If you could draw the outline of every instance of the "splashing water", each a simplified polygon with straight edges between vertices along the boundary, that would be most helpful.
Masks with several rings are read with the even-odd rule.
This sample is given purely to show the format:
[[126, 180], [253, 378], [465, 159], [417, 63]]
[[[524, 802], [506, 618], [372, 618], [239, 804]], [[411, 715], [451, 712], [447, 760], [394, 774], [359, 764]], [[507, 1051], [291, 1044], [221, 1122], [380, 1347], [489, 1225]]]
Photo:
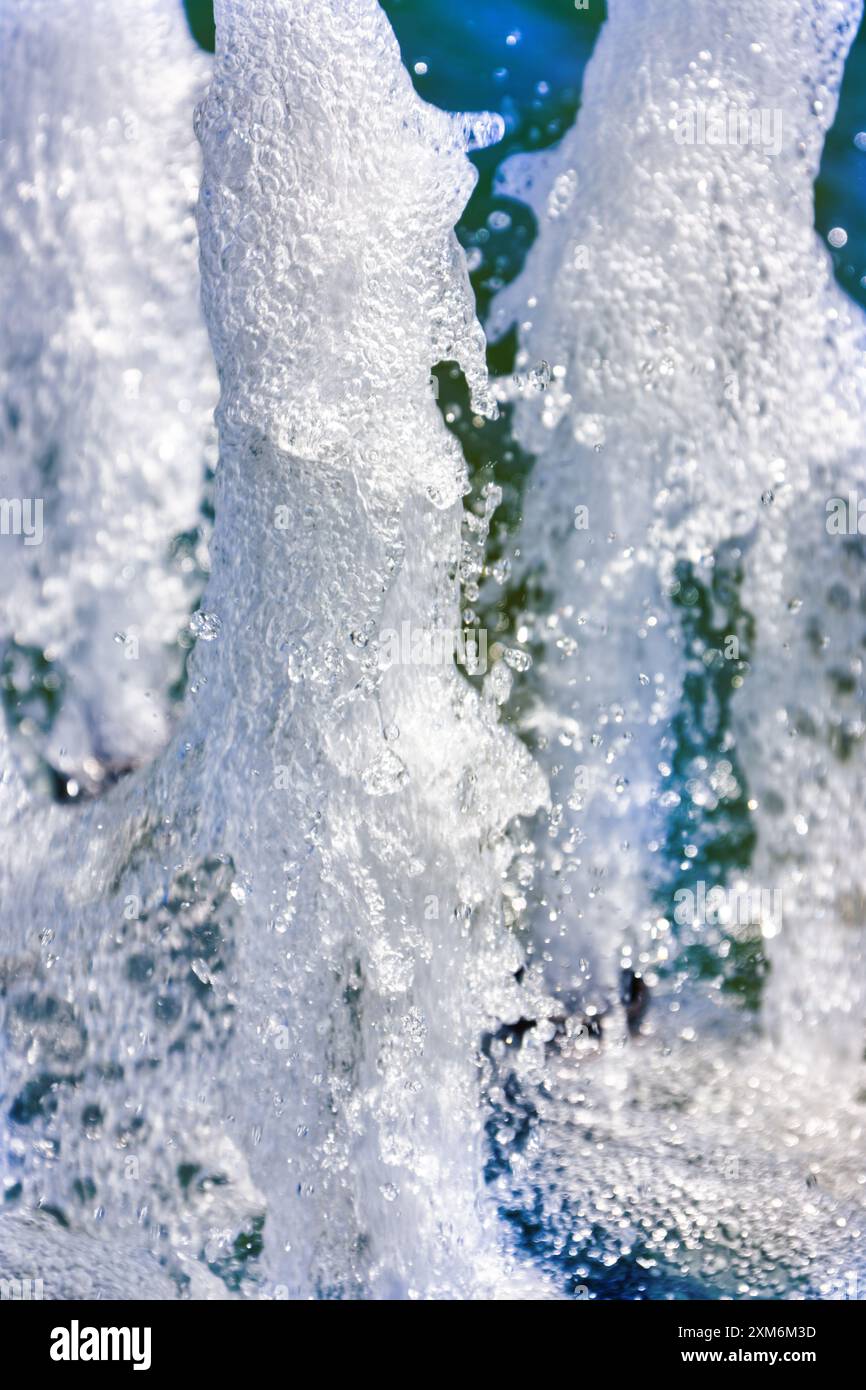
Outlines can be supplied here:
[[[65, 7], [2, 1], [3, 64], [30, 77], [37, 28], [44, 91], [21, 78], [4, 87], [3, 233], [14, 269], [1, 292], [19, 346], [3, 359], [3, 488], [20, 499], [45, 494], [46, 547], [2, 544], [7, 711], [38, 688], [55, 717], [21, 716], [3, 745], [0, 820], [4, 854], [0, 968], [2, 1264], [23, 1271], [37, 1252], [49, 1296], [588, 1297], [835, 1296], [862, 1277], [863, 872], [858, 868], [862, 541], [828, 528], [826, 502], [857, 488], [864, 387], [860, 315], [838, 293], [812, 227], [812, 185], [858, 11], [853, 3], [707, 7], [617, 1], [589, 67], [579, 122], [552, 154], [508, 161], [501, 186], [534, 205], [540, 232], [521, 278], [494, 305], [493, 331], [518, 324], [520, 388], [489, 382], [465, 264], [453, 230], [475, 179], [466, 152], [502, 134], [497, 116], [447, 116], [416, 97], [389, 25], [373, 0], [216, 0], [217, 49], [209, 88], [172, 4], [151, 0], [117, 24], [108, 5], [93, 5], [72, 65], [60, 47]], [[436, 409], [429, 372], [441, 360], [459, 364], [480, 417], [512, 398], [516, 437], [536, 458], [514, 569], [527, 597], [518, 637], [475, 688], [431, 638], [460, 635], [460, 577], [475, 581], [498, 490], [462, 540], [466, 463]], [[201, 535], [167, 559], [172, 539], [197, 527], [213, 390], [195, 294], [188, 201], [198, 162], [186, 128], [194, 102], [203, 164], [198, 210], [202, 302], [220, 383], [210, 578], [194, 615]], [[46, 805], [40, 765], [97, 792], [130, 764], [137, 769], [83, 806]], [[178, 629], [191, 649], [183, 719], [171, 732]], [[522, 742], [499, 721], [513, 685], [523, 692]], [[143, 658], [127, 672], [115, 654], [140, 633]], [[740, 894], [760, 905], [740, 920]]]
[[[537, 456], [519, 547], [532, 610], [520, 618], [536, 651], [526, 732], [550, 776], [553, 809], [538, 837], [543, 853], [535, 938], [550, 981], [562, 1000], [562, 1045], [516, 1064], [522, 1099], [503, 1121], [496, 1184], [529, 1249], [584, 1297], [826, 1296], [862, 1276], [862, 1171], [863, 936], [859, 746], [862, 739], [862, 543], [827, 535], [825, 500], [857, 486], [864, 415], [861, 315], [838, 291], [813, 229], [812, 187], [859, 9], [855, 4], [700, 7], [684, 24], [681, 8], [619, 2], [592, 57], [577, 126], [544, 162], [519, 156], [504, 169], [505, 189], [532, 200], [541, 230], [521, 278], [499, 298], [496, 330], [518, 324], [521, 366], [540, 361], [550, 370], [543, 392], [521, 392], [514, 406], [518, 441]], [[750, 1011], [760, 1000], [765, 949], [771, 965], [759, 1027]], [[816, 1099], [815, 1074], [829, 1087]]]
[[182, 652], [176, 641], [203, 578], [196, 542], [203, 474], [214, 451], [212, 416], [217, 385], [198, 302], [194, 213], [201, 165], [189, 115], [208, 78], [208, 62], [194, 50], [177, 7], [166, 0], [124, 10], [101, 1], [86, 7], [46, 0], [24, 5], [10, 0], [0, 8], [4, 62], [1, 226], [3, 242], [2, 314], [7, 333], [1, 369], [0, 494], [24, 515], [0, 546], [2, 686], [8, 721], [17, 734], [18, 754], [33, 781], [55, 780], [64, 795], [90, 792], [162, 747], [170, 731], [169, 686], [181, 676]]
[[55, 815], [35, 897], [30, 863], [11, 887], [19, 907], [3, 933], [18, 949], [5, 1002], [9, 1183], [21, 1204], [41, 1203], [74, 1228], [155, 1253], [177, 1281], [188, 1277], [188, 1258], [201, 1258], [228, 1288], [329, 1296], [494, 1293], [504, 1276], [495, 1211], [482, 1201], [482, 1128], [476, 1051], [483, 1029], [523, 1011], [514, 977], [521, 954], [503, 927], [498, 885], [511, 857], [506, 824], [544, 801], [544, 786], [523, 748], [497, 726], [497, 705], [481, 700], [451, 666], [387, 660], [379, 652], [381, 630], [456, 628], [463, 459], [435, 409], [430, 367], [444, 357], [461, 363], [481, 411], [489, 411], [481, 336], [452, 226], [473, 184], [466, 145], [497, 131], [491, 118], [450, 118], [417, 100], [384, 17], [372, 3], [287, 5], [271, 0], [256, 7], [220, 3], [214, 78], [196, 119], [205, 162], [199, 209], [203, 298], [221, 381], [212, 575], [194, 626], [187, 719], [161, 759], [75, 818]]

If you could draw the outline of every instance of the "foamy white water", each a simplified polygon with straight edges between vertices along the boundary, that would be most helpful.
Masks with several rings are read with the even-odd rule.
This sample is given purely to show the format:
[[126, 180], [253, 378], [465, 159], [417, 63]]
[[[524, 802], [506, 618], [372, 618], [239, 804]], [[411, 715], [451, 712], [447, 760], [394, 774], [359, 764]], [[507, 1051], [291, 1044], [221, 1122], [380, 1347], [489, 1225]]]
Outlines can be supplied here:
[[[857, 9], [841, 1], [812, 10], [617, 3], [591, 62], [578, 124], [550, 157], [511, 164], [506, 185], [533, 200], [541, 230], [522, 277], [499, 302], [496, 328], [518, 321], [522, 359], [538, 387], [517, 406], [516, 433], [537, 458], [519, 545], [532, 587], [533, 702], [523, 732], [536, 757], [499, 723], [496, 676], [481, 696], [450, 663], [424, 665], [391, 636], [457, 630], [465, 465], [429, 390], [433, 363], [457, 360], [481, 415], [495, 410], [471, 294], [453, 227], [474, 183], [466, 148], [498, 136], [497, 117], [449, 117], [416, 97], [388, 23], [373, 0], [216, 0], [217, 56], [195, 123], [204, 159], [198, 214], [203, 302], [220, 385], [212, 572], [198, 612], [183, 721], [161, 754], [86, 807], [36, 809], [14, 768], [3, 776], [4, 867], [0, 966], [3, 1080], [1, 1257], [20, 1278], [44, 1269], [49, 1296], [467, 1298], [507, 1296], [848, 1296], [862, 1286], [860, 876], [856, 863], [858, 546], [827, 534], [824, 497], [856, 485], [862, 397], [861, 316], [839, 297], [812, 228], [812, 186]], [[707, 839], [710, 812], [748, 797], [757, 847], [729, 872], [783, 895], [782, 922], [761, 922], [774, 967], [755, 1016], [684, 965], [689, 943], [664, 894]], [[153, 484], [147, 463], [201, 337], [188, 276], [168, 288], [170, 339], [147, 345], [159, 408], [70, 427], [94, 445], [91, 465], [67, 472], [69, 497], [85, 508], [125, 429], [136, 451], [123, 502], [140, 517], [160, 623], [175, 624], [190, 591], [164, 571], [162, 543], [201, 480], [183, 465], [176, 497]], [[178, 73], [181, 115], [201, 77], [186, 36], [158, 4], [137, 12], [136, 51]], [[524, 923], [502, 905], [523, 817], [535, 817], [537, 875], [530, 962]], [[64, 603], [87, 602], [96, 553], [117, 559], [116, 541], [67, 522]], [[95, 637], [67, 707], [98, 730], [115, 678]], [[685, 616], [703, 597], [744, 649], [703, 658]], [[165, 721], [142, 743], [139, 696], [114, 727], [127, 761], [143, 761], [168, 734]], [[192, 246], [177, 182], [167, 179], [158, 254]], [[68, 378], [110, 382], [126, 347], [97, 360], [62, 341]], [[742, 680], [723, 701], [713, 683], [700, 710], [688, 677], [728, 659]], [[98, 102], [102, 34], [97, 25], [74, 90]], [[720, 108], [748, 113], [733, 137], [707, 142], [707, 120]], [[622, 971], [649, 984], [650, 1012], [620, 1007]], [[156, 138], [145, 70], [132, 112]], [[52, 377], [32, 438], [48, 436], [56, 405]], [[153, 243], [131, 233], [150, 295]], [[686, 777], [676, 762], [686, 727], [698, 748]], [[34, 333], [51, 334], [46, 305], [30, 294]], [[119, 276], [126, 314], [144, 314], [133, 285]], [[824, 587], [810, 583], [818, 532]], [[723, 933], [706, 933], [723, 974]], [[45, 611], [33, 643], [55, 640]], [[96, 252], [83, 231], [74, 266]], [[206, 372], [190, 428], [205, 414]]]
[[[586, 1015], [602, 1014], [602, 1039], [569, 1042], [545, 1063], [517, 1064], [538, 1114], [528, 1146], [519, 1105], [505, 1126], [523, 1137], [499, 1182], [504, 1201], [536, 1235], [529, 1242], [588, 1296], [862, 1296], [862, 1130], [858, 1110], [864, 1045], [862, 811], [862, 543], [827, 535], [825, 499], [863, 485], [863, 316], [835, 287], [828, 255], [813, 231], [813, 185], [860, 5], [638, 5], [619, 0], [592, 56], [576, 126], [548, 158], [512, 161], [502, 186], [533, 203], [541, 228], [521, 278], [500, 297], [495, 329], [518, 324], [521, 371], [538, 363], [549, 388], [518, 394], [515, 432], [537, 458], [519, 542], [524, 578], [536, 587], [535, 614], [522, 618], [536, 653], [527, 730], [551, 779], [553, 815], [537, 837], [542, 861], [535, 946], [579, 1033]], [[688, 883], [690, 861], [712, 865], [713, 812], [734, 817], [741, 837], [704, 887], [782, 904], [753, 923], [690, 923], [686, 934], [674, 917], [673, 884]], [[721, 990], [726, 958], [745, 938], [765, 942], [771, 969], [757, 1021]], [[623, 968], [649, 986], [651, 1006], [630, 994], [630, 1021], [619, 1003]], [[691, 960], [706, 941], [716, 962], [701, 981]]]
[[0, 536], [0, 636], [7, 707], [18, 729], [17, 752], [32, 778], [50, 766], [72, 793], [98, 790], [105, 779], [153, 754], [166, 742], [171, 726], [169, 687], [181, 676], [183, 651], [177, 641], [204, 582], [194, 539], [172, 552], [173, 542], [199, 525], [205, 468], [215, 461], [215, 374], [199, 303], [194, 209], [200, 177], [200, 157], [189, 115], [208, 78], [209, 62], [194, 46], [180, 6], [171, 0], [147, 0], [143, 5], [5, 0], [0, 9], [3, 72], [0, 225], [3, 247], [0, 293], [5, 339], [0, 372], [0, 496], [23, 513], [23, 528]]
[[[521, 542], [526, 570], [551, 591], [555, 627], [546, 642], [536, 722], [562, 817], [549, 856], [547, 886], [558, 920], [548, 931], [564, 985], [589, 987], [574, 964], [593, 941], [618, 958], [621, 946], [654, 948], [651, 902], [671, 799], [672, 730], [688, 663], [681, 608], [669, 598], [677, 561], [689, 561], [697, 583], [708, 587], [733, 547], [746, 577], [743, 602], [758, 628], [753, 645], [740, 633], [741, 657], [781, 679], [779, 627], [797, 581], [780, 570], [802, 532], [826, 537], [824, 501], [855, 477], [862, 400], [861, 315], [834, 287], [829, 259], [813, 231], [812, 188], [858, 7], [836, 4], [815, 15], [787, 5], [752, 16], [744, 5], [704, 14], [676, 45], [649, 42], [651, 32], [668, 38], [682, 18], [626, 4], [615, 8], [586, 75], [583, 108], [575, 128], [539, 169], [523, 155], [506, 172], [503, 186], [528, 192], [542, 224], [522, 278], [500, 298], [496, 327], [519, 323], [522, 361], [550, 364], [551, 386], [518, 400], [519, 439], [538, 454]], [[775, 782], [782, 768], [768, 743], [779, 720], [768, 695], [753, 699], [760, 673], [732, 701], [738, 722], [753, 724], [762, 746], [747, 749], [745, 775]], [[729, 769], [697, 773], [688, 792], [711, 808]], [[745, 138], [701, 140], [709, 118], [744, 119]], [[772, 812], [761, 803], [761, 844], [774, 838]], [[819, 797], [815, 785], [800, 792], [804, 805]], [[762, 870], [757, 881], [769, 888], [776, 880]], [[802, 809], [793, 794], [788, 822]], [[845, 546], [827, 551], [841, 565]]]
[[[514, 978], [522, 956], [503, 926], [499, 889], [511, 857], [507, 824], [544, 801], [544, 785], [525, 752], [452, 666], [387, 665], [377, 653], [381, 630], [456, 628], [463, 460], [434, 406], [429, 368], [443, 357], [461, 362], [481, 410], [488, 410], [483, 346], [453, 225], [474, 181], [465, 147], [497, 132], [489, 117], [452, 118], [418, 101], [384, 16], [374, 4], [268, 3], [218, 5], [215, 77], [196, 118], [205, 161], [199, 215], [204, 303], [222, 386], [212, 577], [202, 600], [186, 721], [161, 759], [76, 818], [55, 817], [36, 901], [28, 864], [14, 890], [30, 907], [4, 927], [17, 949], [5, 1012], [10, 1096], [8, 1183], [117, 1246], [155, 1248], [182, 1283], [184, 1254], [201, 1255], [230, 1288], [290, 1295], [453, 1297], [512, 1290], [501, 1227], [484, 1194], [478, 1047], [483, 1030], [527, 1009]], [[78, 872], [53, 868], [61, 845]]]

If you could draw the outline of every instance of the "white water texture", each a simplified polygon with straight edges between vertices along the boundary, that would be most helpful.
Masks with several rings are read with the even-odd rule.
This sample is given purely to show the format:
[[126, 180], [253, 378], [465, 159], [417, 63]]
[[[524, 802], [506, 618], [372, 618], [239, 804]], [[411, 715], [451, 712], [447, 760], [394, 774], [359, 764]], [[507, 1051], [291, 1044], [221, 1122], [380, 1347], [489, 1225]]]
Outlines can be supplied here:
[[[506, 186], [536, 206], [540, 232], [521, 277], [496, 305], [495, 331], [517, 322], [522, 365], [548, 363], [550, 386], [517, 402], [514, 431], [536, 458], [519, 541], [534, 655], [520, 739], [501, 723], [495, 677], [480, 691], [455, 669], [396, 660], [380, 633], [457, 629], [465, 462], [429, 390], [433, 364], [457, 361], [481, 417], [497, 409], [462, 253], [453, 230], [475, 181], [467, 150], [497, 137], [498, 117], [450, 117], [417, 98], [384, 13], [369, 0], [216, 0], [217, 55], [195, 122], [204, 162], [198, 208], [202, 302], [219, 379], [215, 518], [181, 721], [174, 726], [170, 691], [204, 553], [171, 545], [199, 521], [212, 391], [197, 303], [187, 199], [197, 160], [185, 133], [203, 69], [169, 0], [88, 8], [87, 36], [69, 57], [65, 6], [3, 0], [3, 231], [13, 270], [5, 282], [3, 488], [46, 492], [43, 545], [3, 536], [5, 641], [70, 673], [57, 723], [11, 722], [3, 754], [0, 1044], [2, 1071], [0, 1259], [18, 1277], [44, 1277], [49, 1297], [96, 1291], [119, 1296], [480, 1298], [578, 1291], [577, 1296], [828, 1296], [862, 1278], [862, 839], [861, 551], [825, 530], [825, 498], [857, 485], [864, 415], [863, 320], [838, 292], [813, 230], [812, 186], [858, 12], [855, 3], [678, 4], [616, 0], [587, 73], [579, 121], [551, 156], [510, 166]], [[664, 894], [707, 840], [706, 818], [717, 804], [740, 812], [756, 843], [735, 867], [747, 882], [783, 892], [784, 923], [757, 923], [773, 965], [757, 1012], [721, 984], [732, 943], [713, 936], [719, 967], [698, 979]], [[698, 718], [686, 678], [715, 664], [686, 639], [687, 588], [704, 589], [747, 641], [732, 697]], [[682, 143], [682, 116], [699, 105], [781, 111], [780, 142]], [[85, 805], [47, 805], [33, 759], [94, 791], [134, 769]], [[680, 715], [708, 749], [674, 776]], [[619, 1002], [623, 969], [653, 996], [645, 1017]], [[515, 917], [518, 844], [521, 890], [537, 861], [528, 922]], [[124, 638], [138, 627], [142, 664], [124, 663]], [[520, 1049], [500, 1028], [526, 1020]]]
[[209, 63], [194, 47], [179, 7], [167, 0], [139, 6], [65, 0], [0, 5], [3, 74], [0, 159], [0, 307], [4, 329], [0, 376], [0, 497], [40, 517], [29, 537], [6, 526], [0, 540], [0, 640], [7, 707], [15, 713], [19, 757], [36, 780], [50, 766], [73, 795], [96, 791], [110, 778], [156, 752], [170, 730], [169, 686], [181, 673], [183, 651], [177, 640], [202, 585], [195, 547], [172, 544], [197, 526], [206, 464], [216, 461], [211, 415], [216, 399], [215, 375], [199, 304], [194, 207], [200, 179], [200, 159], [189, 112], [206, 85]]
[[[521, 277], [499, 297], [494, 330], [518, 324], [519, 368], [544, 361], [549, 389], [518, 395], [516, 436], [536, 457], [519, 541], [523, 580], [536, 590], [535, 610], [521, 619], [537, 652], [525, 729], [549, 775], [553, 810], [541, 828], [536, 943], [551, 985], [577, 1011], [574, 1049], [553, 1062], [540, 1095], [534, 1159], [512, 1165], [547, 1252], [573, 1245], [572, 1276], [595, 1296], [652, 1296], [653, 1287], [688, 1296], [778, 1296], [862, 1287], [862, 1060], [864, 1045], [863, 713], [863, 543], [827, 534], [826, 500], [862, 486], [866, 393], [863, 316], [835, 286], [830, 258], [814, 232], [814, 182], [860, 6], [855, 3], [614, 3], [586, 75], [577, 125], [547, 158], [519, 157], [504, 170], [503, 188], [532, 201], [541, 227]], [[676, 876], [782, 906], [727, 934], [700, 922], [685, 937], [673, 914]], [[750, 942], [766, 951], [771, 967], [757, 1019], [723, 983], [729, 953]], [[649, 986], [653, 1003], [630, 1043], [620, 994], [623, 969]], [[754, 851], [707, 852], [718, 808], [755, 836]], [[705, 594], [711, 631], [694, 644], [685, 615]], [[684, 946], [717, 952], [715, 969], [700, 981]], [[586, 1037], [586, 1017], [601, 1017], [602, 1044]], [[677, 771], [684, 726], [695, 755]]]
[[130, 1285], [140, 1249], [151, 1251], [184, 1289], [190, 1260], [203, 1259], [230, 1292], [329, 1296], [466, 1296], [512, 1289], [497, 1215], [484, 1196], [478, 1044], [484, 1030], [526, 1010], [513, 976], [522, 959], [502, 920], [499, 885], [512, 855], [505, 827], [544, 801], [544, 785], [522, 747], [454, 668], [382, 664], [376, 650], [379, 629], [457, 627], [463, 458], [434, 405], [429, 369], [442, 358], [462, 364], [480, 412], [490, 411], [480, 330], [453, 226], [475, 179], [465, 148], [496, 133], [496, 120], [452, 118], [417, 99], [384, 16], [372, 2], [222, 4], [212, 85], [195, 118], [205, 160], [198, 214], [204, 305], [221, 381], [216, 520], [183, 726], [158, 760], [79, 812], [22, 821], [17, 832], [41, 842], [14, 880], [2, 922], [10, 982], [5, 1001], [6, 1186], [129, 1254]]

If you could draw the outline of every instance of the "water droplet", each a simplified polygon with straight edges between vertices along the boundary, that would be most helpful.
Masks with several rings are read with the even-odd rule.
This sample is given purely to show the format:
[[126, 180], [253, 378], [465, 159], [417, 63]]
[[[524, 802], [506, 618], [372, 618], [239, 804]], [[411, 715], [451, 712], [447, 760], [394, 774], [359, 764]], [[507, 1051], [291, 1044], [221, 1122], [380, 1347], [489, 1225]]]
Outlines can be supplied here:
[[518, 672], [525, 672], [529, 670], [532, 664], [532, 659], [529, 654], [517, 648], [505, 648], [503, 652], [503, 657], [507, 665]]
[[214, 613], [209, 613], [198, 609], [191, 617], [189, 623], [189, 629], [196, 638], [205, 641], [212, 641], [217, 638], [221, 629], [221, 619]]
[[364, 791], [371, 796], [382, 796], [394, 794], [408, 781], [408, 772], [403, 762], [391, 748], [385, 748], [361, 774], [361, 780]]
[[551, 371], [549, 363], [543, 359], [529, 372], [529, 381], [532, 388], [538, 391], [546, 390], [550, 383], [551, 379]]

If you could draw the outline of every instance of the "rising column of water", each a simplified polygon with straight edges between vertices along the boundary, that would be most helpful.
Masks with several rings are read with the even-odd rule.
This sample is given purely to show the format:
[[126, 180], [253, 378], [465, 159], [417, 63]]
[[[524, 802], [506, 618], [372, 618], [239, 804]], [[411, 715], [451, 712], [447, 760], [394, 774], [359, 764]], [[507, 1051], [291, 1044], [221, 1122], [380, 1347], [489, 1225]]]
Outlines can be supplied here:
[[[499, 889], [512, 854], [505, 827], [544, 799], [544, 786], [526, 754], [453, 667], [387, 658], [383, 633], [456, 627], [463, 459], [441, 421], [428, 384], [431, 365], [444, 358], [461, 363], [480, 411], [492, 410], [465, 266], [452, 227], [473, 183], [466, 147], [497, 132], [492, 118], [451, 118], [416, 98], [388, 23], [371, 1], [218, 3], [214, 79], [196, 120], [205, 160], [199, 212], [204, 302], [221, 384], [212, 577], [202, 601], [185, 724], [160, 760], [79, 818], [72, 873], [51, 866], [70, 829], [58, 819], [38, 890], [20, 882], [11, 936], [36, 957], [6, 1005], [12, 1128], [24, 1201], [47, 1200], [77, 1224], [119, 1242], [205, 1257], [232, 1287], [247, 1276], [266, 1290], [326, 1295], [497, 1292], [503, 1269], [495, 1218], [483, 1201], [478, 1049], [483, 1029], [527, 1010], [514, 977], [522, 955], [503, 927]], [[55, 930], [38, 947], [38, 932], [49, 914]], [[127, 1181], [123, 1159], [136, 1158], [138, 1177]]]
[[182, 651], [177, 641], [202, 582], [193, 544], [171, 557], [171, 544], [197, 526], [206, 460], [213, 462], [214, 371], [198, 300], [194, 204], [201, 172], [189, 111], [205, 88], [210, 63], [193, 45], [180, 5], [164, 0], [135, 5], [5, 0], [0, 9], [3, 72], [0, 223], [4, 254], [0, 290], [4, 339], [0, 370], [0, 497], [36, 512], [28, 535], [0, 535], [0, 623], [7, 704], [25, 738], [19, 741], [82, 790], [98, 791], [105, 778], [151, 755], [166, 742], [170, 729], [168, 688], [181, 672]]
[[[770, 890], [812, 861], [811, 878], [828, 884], [818, 915], [860, 919], [858, 876], [842, 824], [857, 800], [837, 754], [856, 756], [860, 722], [856, 555], [821, 542], [833, 574], [808, 610], [809, 556], [824, 524], [824, 499], [856, 475], [862, 423], [861, 318], [833, 286], [829, 263], [813, 232], [812, 186], [859, 7], [847, 1], [806, 7], [631, 4], [615, 3], [588, 70], [578, 123], [542, 168], [525, 158], [505, 172], [508, 187], [529, 192], [541, 230], [522, 276], [500, 299], [498, 327], [517, 322], [524, 361], [545, 364], [551, 385], [517, 403], [518, 438], [538, 455], [521, 541], [526, 571], [541, 592], [537, 610], [554, 624], [538, 630], [537, 698], [529, 732], [543, 743], [557, 811], [548, 845], [539, 934], [556, 984], [603, 1008], [616, 991], [622, 961], [648, 969], [673, 958], [670, 904], [663, 901], [671, 816], [687, 811], [689, 830], [674, 846], [683, 871], [700, 850], [703, 822], [720, 804], [753, 806], [759, 846], [751, 883]], [[725, 633], [743, 638], [731, 611], [715, 614], [719, 651], [704, 650], [704, 664], [749, 660], [755, 669], [733, 700], [734, 728], [717, 707], [689, 708], [682, 606], [712, 589], [721, 564], [747, 573], [741, 599], [757, 627], [753, 650], [726, 649]], [[774, 979], [785, 978], [788, 953], [817, 1011], [853, 1007], [858, 944], [847, 957], [841, 936], [814, 930], [815, 911], [785, 902], [786, 931], [773, 945]], [[693, 727], [716, 724], [720, 747], [676, 776], [677, 714]], [[810, 675], [829, 623], [835, 633], [823, 659], [830, 682]], [[807, 962], [829, 950], [819, 982]]]
[[[548, 1054], [543, 1087], [516, 1104], [500, 1150], [502, 1203], [521, 1215], [539, 1260], [582, 1297], [850, 1297], [862, 1278], [862, 1107], [854, 1074], [863, 1046], [862, 706], [863, 554], [859, 536], [828, 533], [827, 501], [863, 487], [863, 316], [841, 296], [813, 226], [813, 184], [860, 5], [614, 3], [588, 69], [578, 124], [544, 165], [528, 157], [507, 170], [508, 186], [531, 197], [541, 228], [521, 279], [502, 296], [499, 325], [516, 322], [525, 366], [546, 390], [522, 396], [516, 408], [517, 437], [538, 457], [519, 543], [535, 627], [534, 704], [526, 725], [551, 775], [554, 803], [535, 934], [555, 985], [610, 1013], [624, 960], [659, 984], [636, 1039], [603, 1061], [618, 1033], [604, 1021], [602, 1041], [566, 1043]], [[672, 886], [704, 877], [760, 903], [760, 893], [781, 895], [781, 910], [745, 924], [675, 923]], [[720, 987], [745, 925], [771, 960], [759, 1015]]]

